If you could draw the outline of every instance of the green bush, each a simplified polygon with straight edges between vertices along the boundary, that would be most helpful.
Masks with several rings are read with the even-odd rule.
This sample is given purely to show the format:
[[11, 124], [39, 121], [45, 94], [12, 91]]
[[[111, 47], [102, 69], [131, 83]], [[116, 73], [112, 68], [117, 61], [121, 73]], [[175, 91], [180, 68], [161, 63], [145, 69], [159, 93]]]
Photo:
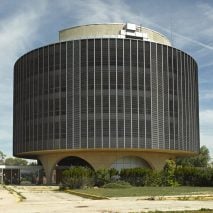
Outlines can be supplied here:
[[[150, 169], [142, 168], [135, 168], [123, 169], [119, 172], [115, 169], [100, 169], [95, 172], [90, 169], [83, 167], [74, 167], [63, 172], [63, 187], [76, 188], [82, 188], [86, 186], [93, 186], [95, 185], [99, 187], [110, 188], [124, 188], [129, 187], [130, 184], [134, 186], [176, 186], [180, 185], [187, 186], [213, 186], [213, 168], [184, 167], [176, 167], [175, 162], [171, 160], [168, 160], [165, 165], [163, 171], [155, 171]], [[118, 182], [118, 177], [120, 179]]]
[[213, 186], [213, 168], [207, 168], [189, 167], [177, 167], [175, 171], [175, 178], [181, 185], [188, 186]]
[[128, 169], [121, 169], [120, 174], [120, 179], [124, 181], [129, 183], [134, 186], [144, 186], [146, 182], [147, 178], [148, 175], [149, 177], [150, 169], [142, 168], [130, 168]]
[[164, 174], [160, 171], [158, 171], [150, 170], [148, 174], [146, 175], [144, 185], [146, 186], [150, 186], [154, 187], [161, 186], [162, 184], [162, 174]]
[[103, 186], [105, 184], [110, 183], [111, 179], [111, 177], [110, 170], [108, 169], [100, 169], [96, 171], [95, 174], [95, 185], [99, 187]]
[[112, 180], [114, 177], [119, 175], [119, 171], [114, 168], [111, 168], [107, 171], [109, 171], [110, 179]]
[[75, 189], [82, 188], [86, 186], [90, 186], [93, 185], [93, 171], [90, 169], [85, 167], [77, 166], [75, 167], [73, 167], [67, 170], [63, 171], [62, 176], [62, 180], [64, 185], [70, 188]]

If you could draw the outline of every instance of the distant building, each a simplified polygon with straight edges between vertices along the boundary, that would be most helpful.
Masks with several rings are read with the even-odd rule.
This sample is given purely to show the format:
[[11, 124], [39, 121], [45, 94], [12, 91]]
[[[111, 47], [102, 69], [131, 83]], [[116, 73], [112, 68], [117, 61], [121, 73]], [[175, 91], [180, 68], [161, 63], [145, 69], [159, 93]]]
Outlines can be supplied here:
[[14, 120], [13, 151], [15, 156], [41, 160], [49, 183], [55, 166], [86, 165], [94, 169], [113, 167], [119, 169], [129, 167], [147, 167], [155, 169], [162, 169], [166, 159], [196, 154], [199, 149], [199, 117], [198, 94], [198, 70], [196, 62], [192, 57], [182, 51], [172, 47], [170, 42], [165, 36], [153, 30], [132, 24], [93, 24], [74, 27], [60, 31], [59, 36], [60, 42], [52, 44], [30, 51], [18, 59], [14, 68]]
[[[21, 184], [19, 183], [26, 184], [43, 184], [42, 180], [44, 175], [44, 173], [42, 167], [43, 166], [16, 166], [4, 165], [0, 165], [0, 183], [3, 184]], [[38, 182], [36, 182], [36, 179], [38, 179]]]

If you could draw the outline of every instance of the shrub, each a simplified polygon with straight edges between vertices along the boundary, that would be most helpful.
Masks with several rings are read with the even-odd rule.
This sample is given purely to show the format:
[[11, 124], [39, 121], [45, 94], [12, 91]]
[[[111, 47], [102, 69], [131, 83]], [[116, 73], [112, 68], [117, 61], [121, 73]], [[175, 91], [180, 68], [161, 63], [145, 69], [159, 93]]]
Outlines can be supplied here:
[[213, 168], [206, 168], [188, 167], [177, 167], [177, 168], [175, 171], [175, 178], [181, 185], [190, 186], [213, 186]]
[[118, 169], [117, 171], [115, 168], [110, 168], [109, 171], [110, 179], [112, 180], [114, 177], [119, 175]]
[[90, 186], [93, 185], [93, 171], [90, 169], [85, 167], [77, 166], [78, 167], [73, 167], [67, 170], [63, 171], [62, 176], [62, 180], [64, 185], [70, 188], [74, 189], [78, 188], [82, 188], [86, 186]]
[[164, 174], [160, 171], [156, 171], [150, 170], [148, 174], [146, 175], [144, 184], [146, 185], [144, 186], [150, 186], [154, 187], [161, 186], [162, 184], [162, 174]]
[[144, 186], [146, 181], [145, 181], [149, 175], [150, 171], [150, 169], [142, 168], [131, 168], [127, 169], [122, 169], [120, 172], [120, 179], [125, 181], [129, 183], [134, 186]]
[[118, 171], [116, 169], [112, 168], [110, 169], [100, 169], [95, 172], [95, 185], [99, 187], [111, 182], [112, 180], [113, 182], [113, 177], [118, 174]]

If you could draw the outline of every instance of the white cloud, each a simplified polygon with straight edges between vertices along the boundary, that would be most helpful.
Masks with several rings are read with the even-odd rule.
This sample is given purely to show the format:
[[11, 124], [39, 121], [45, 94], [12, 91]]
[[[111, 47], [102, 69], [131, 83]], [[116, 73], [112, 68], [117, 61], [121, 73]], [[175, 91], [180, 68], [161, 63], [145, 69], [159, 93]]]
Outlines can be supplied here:
[[[76, 19], [76, 24], [100, 23], [109, 22], [124, 22], [131, 21], [139, 24], [143, 17], [138, 14], [134, 13], [130, 5], [121, 0], [115, 0], [117, 1], [111, 0], [106, 1], [96, 0], [89, 0], [85, 2], [84, 0], [79, 0], [71, 3], [69, 0], [65, 0], [65, 1], [60, 2], [60, 7], [64, 10], [69, 12], [70, 16], [72, 16], [72, 18]], [[73, 12], [74, 14], [76, 16], [73, 16]]]
[[[31, 46], [34, 39], [35, 40], [36, 39], [37, 31], [39, 27], [40, 22], [39, 21], [40, 16], [44, 13], [44, 6], [46, 5], [41, 3], [39, 8], [34, 6], [28, 8], [27, 7], [25, 11], [20, 11], [16, 13], [11, 17], [7, 17], [6, 19], [1, 20], [0, 27], [0, 46], [1, 50], [5, 50], [0, 52], [0, 56], [2, 60], [1, 63], [1, 68], [9, 68], [13, 66], [14, 65], [10, 63], [13, 61], [19, 56], [18, 52], [19, 53], [25, 50]], [[7, 77], [7, 72], [3, 72], [4, 77]]]
[[[211, 109], [206, 109], [208, 110], [200, 111], [199, 115], [200, 113], [200, 120], [201, 124], [208, 125], [209, 125], [213, 126], [213, 110]], [[212, 133], [213, 135], [213, 132]]]
[[12, 129], [6, 129], [8, 130], [0, 131], [0, 141], [8, 141], [8, 140], [12, 141]]
[[206, 145], [209, 149], [211, 153], [212, 158], [213, 156], [213, 111], [212, 109], [208, 109], [200, 112], [200, 139], [201, 145]]
[[201, 145], [205, 145], [212, 150], [212, 157], [213, 155], [213, 110], [205, 110], [200, 112], [200, 131]]
[[[85, 1], [81, 0], [76, 1], [71, 4], [69, 0], [64, 0], [60, 5], [63, 10], [71, 12], [70, 13], [72, 17], [74, 11], [74, 15], [77, 7], [78, 12], [74, 18], [77, 19], [77, 24], [95, 23], [112, 22], [132, 22], [137, 24], [142, 23], [145, 25], [152, 26], [160, 30], [168, 35], [174, 34], [173, 35], [175, 38], [175, 43], [180, 47], [188, 46], [193, 44], [206, 49], [213, 50], [213, 46], [200, 41], [200, 40], [195, 39], [199, 33], [195, 33], [201, 24], [194, 19], [188, 20], [188, 24], [185, 30], [183, 23], [176, 23], [175, 29], [171, 32], [170, 26], [168, 26], [168, 17], [166, 17], [166, 23], [158, 24], [159, 16], [152, 18], [153, 17], [147, 18], [143, 13], [144, 9], [139, 13], [135, 13], [135, 9], [128, 4], [123, 1], [119, 0], [116, 1], [112, 0], [105, 1], [99, 0], [88, 0], [86, 4]], [[182, 10], [177, 12], [179, 13], [173, 15], [173, 20], [179, 20], [180, 17], [184, 17], [188, 16], [188, 10]], [[189, 27], [193, 28], [190, 31]], [[203, 7], [200, 4], [199, 7]], [[192, 31], [193, 33], [188, 34]], [[181, 29], [179, 33], [179, 29]]]
[[208, 148], [210, 152], [211, 158], [213, 158], [213, 142], [212, 142], [213, 140], [213, 136], [211, 135], [206, 135], [201, 133], [200, 136], [201, 147], [203, 145], [204, 145]]
[[201, 2], [197, 4], [198, 8], [200, 8], [201, 12], [207, 19], [212, 20], [213, 20], [213, 6], [205, 2]]
[[213, 89], [211, 90], [204, 90], [202, 91], [200, 96], [200, 100], [204, 100], [211, 101], [213, 100]]
[[213, 62], [211, 60], [209, 63], [205, 63], [199, 66], [200, 69], [208, 67], [212, 67], [213, 66]]

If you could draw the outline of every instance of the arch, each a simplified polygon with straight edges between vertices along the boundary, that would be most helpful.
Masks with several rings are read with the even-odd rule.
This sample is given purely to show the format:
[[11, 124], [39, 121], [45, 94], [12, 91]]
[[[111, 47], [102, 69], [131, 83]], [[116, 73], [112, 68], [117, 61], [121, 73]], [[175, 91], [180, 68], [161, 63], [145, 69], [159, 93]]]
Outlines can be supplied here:
[[94, 169], [91, 165], [91, 164], [87, 162], [87, 161], [82, 158], [75, 156], [66, 156], [58, 161], [55, 166], [55, 180], [56, 184], [58, 184], [63, 181], [63, 171], [70, 168], [70, 167], [79, 166], [90, 168], [91, 170], [95, 170]]
[[148, 162], [142, 158], [137, 156], [124, 156], [120, 158], [113, 162], [113, 163], [110, 167], [110, 168], [114, 168], [118, 170], [121, 170], [123, 168], [139, 168], [137, 167], [143, 168], [147, 168], [152, 169], [152, 168]]
[[[61, 163], [61, 169], [63, 169], [62, 167], [67, 168], [69, 168], [71, 165], [76, 166], [86, 166], [94, 170], [94, 166], [92, 166], [91, 162], [88, 162], [90, 161], [84, 159], [84, 158], [73, 155], [64, 154], [60, 155], [56, 154], [49, 154], [45, 155], [42, 155], [38, 156], [38, 159], [41, 163], [44, 169], [45, 175], [47, 179], [47, 184], [50, 184], [55, 183], [55, 178], [53, 177], [57, 176], [52, 174], [56, 174], [56, 170], [60, 168], [60, 165]], [[70, 162], [71, 159], [71, 164], [65, 165]], [[72, 158], [69, 160], [67, 159]], [[65, 164], [64, 166], [62, 165]]]
[[94, 170], [94, 169], [91, 164], [82, 158], [75, 156], [68, 156], [66, 157], [65, 157], [59, 160], [56, 164], [56, 166], [68, 167], [75, 166], [80, 166], [87, 167], [93, 170]]

